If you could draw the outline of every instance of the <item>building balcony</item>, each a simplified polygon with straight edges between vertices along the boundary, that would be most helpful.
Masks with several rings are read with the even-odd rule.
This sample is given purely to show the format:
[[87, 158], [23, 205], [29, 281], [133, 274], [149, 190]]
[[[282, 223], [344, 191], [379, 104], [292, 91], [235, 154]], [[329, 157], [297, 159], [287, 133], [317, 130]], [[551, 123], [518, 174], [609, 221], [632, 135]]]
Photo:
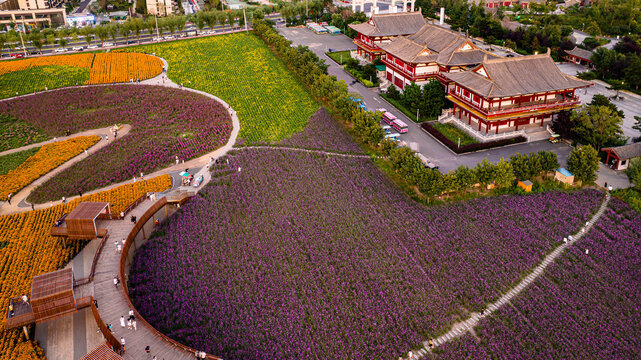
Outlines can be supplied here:
[[367, 51], [375, 53], [383, 53], [384, 51], [377, 46], [375, 45], [366, 43], [357, 38], [353, 39], [353, 43]]
[[580, 101], [578, 97], [572, 97], [559, 100], [536, 101], [503, 106], [500, 108], [496, 107], [486, 108], [481, 107], [480, 103], [473, 101], [471, 97], [466, 97], [460, 94], [456, 94], [453, 90], [450, 90], [448, 95], [472, 108], [483, 115], [487, 118], [518, 113], [537, 112], [545, 111], [545, 112], [564, 109], [574, 107], [580, 105]]

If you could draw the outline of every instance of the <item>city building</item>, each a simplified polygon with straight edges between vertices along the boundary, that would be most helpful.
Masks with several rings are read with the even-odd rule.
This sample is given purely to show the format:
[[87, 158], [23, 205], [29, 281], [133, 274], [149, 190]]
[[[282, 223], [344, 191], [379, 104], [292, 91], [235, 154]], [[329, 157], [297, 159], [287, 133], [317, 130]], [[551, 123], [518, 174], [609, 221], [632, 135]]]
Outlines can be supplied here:
[[366, 22], [359, 24], [351, 24], [348, 26], [358, 33], [354, 38], [354, 42], [357, 46], [357, 54], [370, 62], [382, 56], [384, 52], [378, 45], [387, 43], [398, 36], [414, 34], [422, 28], [426, 23], [420, 11], [414, 12], [387, 14], [373, 14], [371, 18]]
[[174, 8], [171, 0], [146, 0], [147, 9], [148, 13], [152, 15], [165, 16], [172, 15], [174, 12]]
[[401, 90], [407, 85], [414, 83], [421, 85], [428, 82], [433, 77], [445, 84], [447, 81], [441, 73], [463, 71], [479, 65], [486, 58], [496, 58], [497, 56], [480, 49], [475, 45], [467, 35], [447, 29], [431, 23], [426, 23], [417, 33], [407, 36], [400, 36], [387, 43], [380, 43], [379, 48], [386, 52], [382, 59], [386, 66], [386, 78]]
[[16, 24], [17, 29], [23, 31], [31, 27], [36, 26], [40, 27], [42, 24], [46, 24], [50, 27], [53, 26], [64, 25], [66, 22], [66, 13], [64, 8], [43, 8], [45, 9], [29, 10], [12, 10], [0, 11], [0, 29], [7, 30], [12, 24]]
[[493, 131], [497, 133], [518, 130], [521, 126], [538, 123], [541, 127], [557, 113], [563, 110], [567, 110], [580, 106], [580, 101], [576, 93], [577, 89], [584, 88], [594, 84], [575, 78], [560, 71], [550, 56], [549, 51], [545, 54], [508, 58], [484, 59], [480, 65], [469, 71], [442, 73], [449, 80], [447, 98], [453, 102], [453, 116], [480, 132], [488, 133]]

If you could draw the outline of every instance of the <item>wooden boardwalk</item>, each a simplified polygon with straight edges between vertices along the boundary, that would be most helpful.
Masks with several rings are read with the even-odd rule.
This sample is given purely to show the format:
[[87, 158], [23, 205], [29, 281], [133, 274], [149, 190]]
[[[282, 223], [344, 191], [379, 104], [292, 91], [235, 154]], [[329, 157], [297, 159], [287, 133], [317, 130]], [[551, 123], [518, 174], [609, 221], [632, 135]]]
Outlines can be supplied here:
[[[120, 254], [114, 250], [114, 241], [121, 241], [126, 238], [133, 227], [132, 221], [127, 220], [110, 220], [105, 222], [110, 233], [109, 242], [104, 247], [97, 261], [93, 284], [94, 297], [97, 301], [99, 314], [105, 323], [113, 325], [113, 332], [117, 339], [124, 337], [126, 344], [124, 359], [151, 359], [154, 355], [159, 360], [191, 360], [195, 359], [194, 353], [188, 353], [160, 337], [137, 317], [137, 331], [129, 330], [120, 326], [120, 316], [127, 318], [130, 309], [124, 293], [122, 284], [115, 287], [113, 283], [114, 276], [119, 275], [120, 259]], [[147, 199], [130, 212], [139, 219], [152, 204], [151, 200]], [[145, 346], [150, 346], [151, 351], [150, 355], [145, 353]]]

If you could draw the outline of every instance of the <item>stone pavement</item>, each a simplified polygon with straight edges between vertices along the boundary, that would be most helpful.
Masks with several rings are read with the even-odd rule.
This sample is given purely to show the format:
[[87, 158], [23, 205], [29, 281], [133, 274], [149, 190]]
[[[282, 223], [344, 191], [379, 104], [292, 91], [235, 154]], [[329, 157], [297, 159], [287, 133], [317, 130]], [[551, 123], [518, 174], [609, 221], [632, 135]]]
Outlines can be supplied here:
[[593, 226], [600, 218], [607, 207], [610, 199], [610, 193], [606, 191], [604, 199], [596, 213], [592, 217], [576, 234], [569, 236], [566, 241], [545, 257], [543, 261], [537, 266], [520, 282], [497, 300], [486, 307], [481, 314], [477, 313], [471, 313], [471, 317], [464, 321], [454, 324], [451, 330], [433, 341], [433, 347], [427, 340], [423, 344], [424, 347], [418, 350], [415, 355], [421, 358], [432, 352], [432, 349], [445, 343], [466, 333], [475, 327], [480, 320], [491, 315], [518, 295], [539, 277], [544, 273], [545, 269], [569, 247], [588, 233]]

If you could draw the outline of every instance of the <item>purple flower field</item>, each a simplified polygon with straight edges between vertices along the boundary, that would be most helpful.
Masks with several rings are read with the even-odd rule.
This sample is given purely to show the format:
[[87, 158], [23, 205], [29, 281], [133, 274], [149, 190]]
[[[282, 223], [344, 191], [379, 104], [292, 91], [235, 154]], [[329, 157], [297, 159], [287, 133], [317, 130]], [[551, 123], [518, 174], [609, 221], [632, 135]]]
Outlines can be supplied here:
[[60, 136], [68, 129], [75, 132], [121, 124], [131, 124], [132, 130], [125, 136], [118, 136], [116, 142], [110, 134], [111, 144], [55, 176], [31, 193], [29, 200], [39, 203], [99, 188], [139, 176], [140, 172], [149, 173], [172, 164], [177, 156], [186, 160], [214, 150], [226, 143], [232, 128], [230, 116], [221, 104], [204, 96], [185, 91], [156, 86], [103, 86], [99, 87], [65, 89], [19, 99], [0, 102], [0, 113], [9, 114], [39, 128], [49, 137]]
[[641, 311], [639, 307], [641, 296], [641, 215], [614, 198], [608, 210], [587, 236], [576, 244], [546, 271], [545, 276], [537, 281], [514, 301], [514, 306], [506, 306], [489, 319], [482, 321], [475, 330], [481, 342], [468, 338], [440, 349], [438, 359], [459, 359], [466, 354], [473, 359], [639, 359], [641, 346]]
[[217, 169], [219, 176], [155, 232], [152, 239], [136, 253], [130, 276], [130, 291], [135, 305], [144, 318], [161, 331], [180, 342], [229, 359], [393, 359], [450, 328], [451, 324], [495, 299], [542, 259], [565, 235], [575, 232], [596, 210], [604, 194], [590, 189], [569, 193], [555, 192], [521, 196], [501, 196], [430, 208], [415, 203], [389, 181], [370, 160], [327, 156], [283, 150], [237, 150], [230, 158], [229, 169]]
[[351, 138], [336, 120], [332, 118], [325, 108], [322, 108], [310, 117], [308, 124], [302, 132], [294, 134], [290, 138], [282, 140], [279, 145], [287, 147], [296, 147], [346, 153], [363, 153], [363, 149], [355, 142]]

